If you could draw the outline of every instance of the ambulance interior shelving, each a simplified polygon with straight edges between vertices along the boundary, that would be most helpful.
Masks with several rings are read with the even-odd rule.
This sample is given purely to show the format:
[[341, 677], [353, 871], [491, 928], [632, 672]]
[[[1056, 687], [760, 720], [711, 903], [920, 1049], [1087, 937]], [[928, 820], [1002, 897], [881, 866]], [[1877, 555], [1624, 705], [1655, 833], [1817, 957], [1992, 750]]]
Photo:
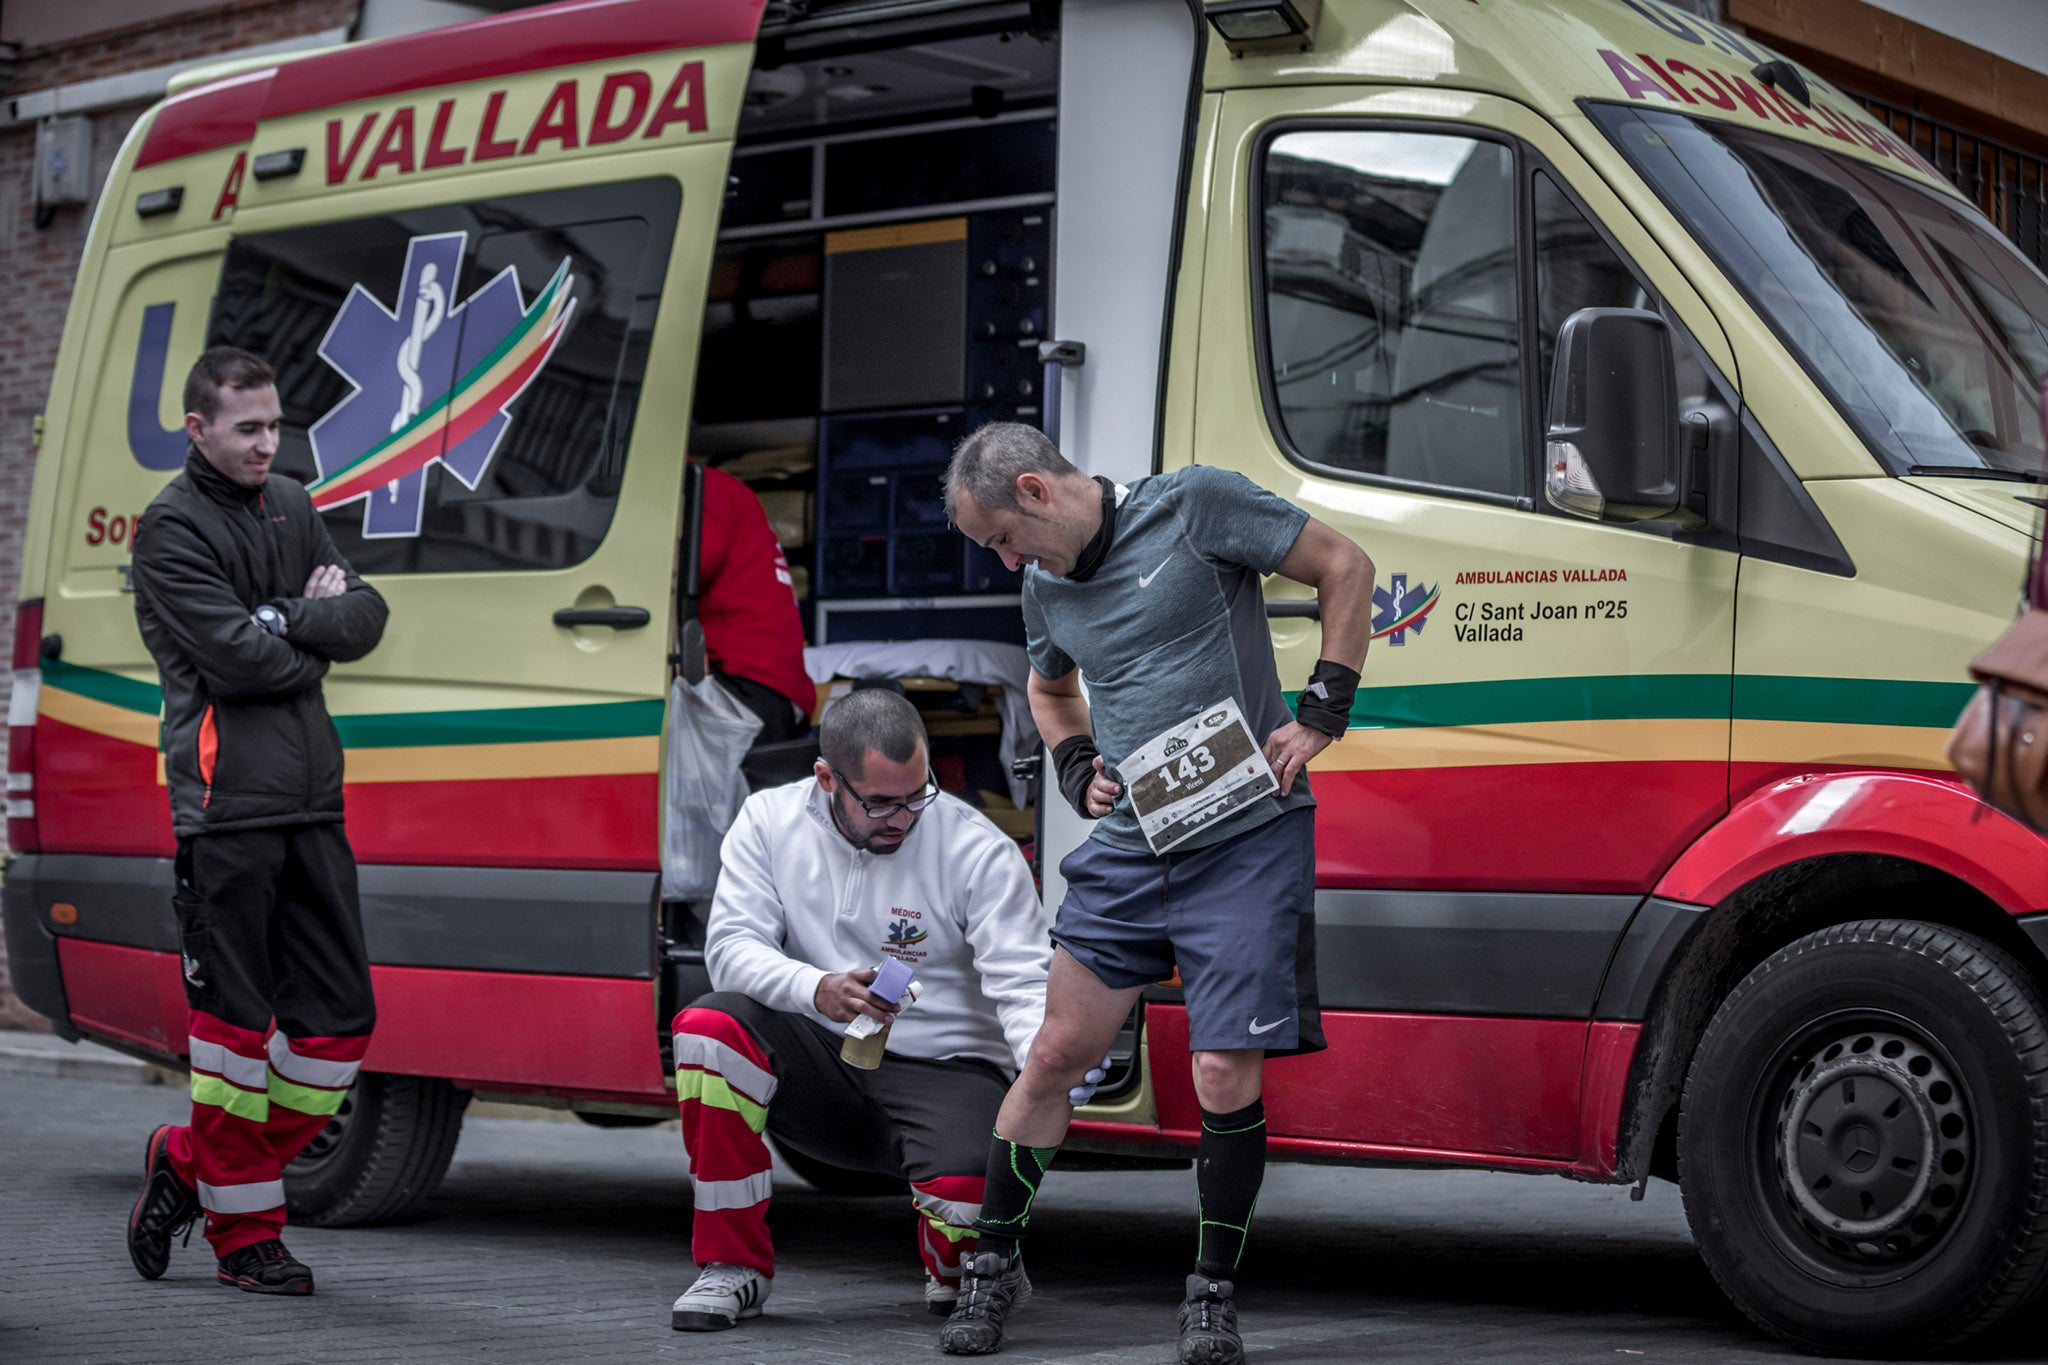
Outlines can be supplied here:
[[[1053, 7], [1017, 3], [964, 7], [897, 21], [790, 20], [771, 4], [745, 99], [709, 287], [689, 453], [743, 480], [759, 497], [791, 565], [809, 646], [839, 646], [859, 674], [867, 657], [882, 657], [926, 716], [935, 777], [1022, 842], [1033, 838], [1029, 792], [1008, 773], [998, 740], [1002, 683], [926, 677], [918, 658], [945, 665], [967, 640], [1022, 645], [1017, 575], [945, 524], [941, 476], [954, 443], [982, 423], [999, 419], [1041, 424], [1039, 343], [1048, 327], [1058, 54]], [[850, 646], [922, 641], [918, 649], [873, 655]], [[780, 765], [779, 777], [808, 770], [808, 762]]]

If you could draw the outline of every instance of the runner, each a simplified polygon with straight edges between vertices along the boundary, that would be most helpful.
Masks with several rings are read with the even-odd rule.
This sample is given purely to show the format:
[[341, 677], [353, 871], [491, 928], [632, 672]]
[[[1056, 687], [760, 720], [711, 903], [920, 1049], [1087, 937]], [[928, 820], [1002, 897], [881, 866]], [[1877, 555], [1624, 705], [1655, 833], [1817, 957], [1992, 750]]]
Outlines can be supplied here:
[[[1123, 486], [1081, 475], [1040, 431], [1019, 424], [989, 424], [961, 443], [947, 474], [948, 509], [956, 527], [1024, 573], [1023, 594], [1034, 720], [1053, 754], [1060, 792], [1096, 828], [1061, 865], [1068, 892], [1055, 920], [1044, 1026], [995, 1123], [974, 1257], [940, 1344], [950, 1354], [999, 1351], [1008, 1314], [1029, 1292], [1020, 1251], [1032, 1199], [1068, 1128], [1067, 1090], [1102, 1054], [1144, 987], [1179, 969], [1185, 994], [1195, 1088], [1204, 1116], [1197, 1154], [1199, 1241], [1180, 1316], [1179, 1359], [1189, 1365], [1242, 1361], [1233, 1283], [1264, 1169], [1263, 1059], [1324, 1047], [1314, 983], [1314, 817], [1305, 764], [1345, 730], [1370, 631], [1373, 565], [1347, 538], [1240, 476], [1197, 466]], [[1291, 715], [1275, 669], [1259, 581], [1272, 572], [1317, 589], [1324, 655]]]

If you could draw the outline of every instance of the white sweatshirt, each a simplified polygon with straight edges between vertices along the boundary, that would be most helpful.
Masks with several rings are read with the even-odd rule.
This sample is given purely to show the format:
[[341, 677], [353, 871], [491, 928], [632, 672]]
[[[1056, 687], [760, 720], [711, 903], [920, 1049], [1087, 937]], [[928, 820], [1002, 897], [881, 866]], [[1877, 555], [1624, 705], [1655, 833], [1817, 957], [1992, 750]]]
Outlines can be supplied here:
[[887, 954], [913, 967], [919, 996], [900, 1015], [888, 1035], [887, 1052], [917, 1058], [979, 1057], [1012, 1072], [1020, 1070], [1042, 1020], [1051, 942], [1026, 863], [1015, 843], [966, 803], [944, 793], [927, 809], [895, 852], [883, 855], [855, 849], [833, 824], [825, 795], [814, 778], [753, 793], [743, 805], [722, 846], [722, 865], [708, 920], [706, 960], [714, 989], [740, 992], [776, 1010], [804, 1015], [837, 1034], [845, 1029], [814, 1009], [815, 992], [825, 975], [875, 966]]

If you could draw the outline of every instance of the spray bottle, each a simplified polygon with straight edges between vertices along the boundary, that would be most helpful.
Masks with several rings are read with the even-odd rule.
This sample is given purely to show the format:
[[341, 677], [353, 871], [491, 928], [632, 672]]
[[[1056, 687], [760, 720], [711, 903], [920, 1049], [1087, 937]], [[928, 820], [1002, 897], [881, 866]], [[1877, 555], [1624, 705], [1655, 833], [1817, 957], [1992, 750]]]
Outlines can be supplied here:
[[[878, 1068], [884, 1056], [886, 1035], [889, 1026], [866, 1015], [857, 1015], [846, 1028], [841, 1051], [841, 1059], [851, 1066], [870, 1070]], [[915, 1001], [916, 987], [911, 967], [897, 959], [887, 957], [877, 965], [875, 979], [867, 988], [870, 993], [890, 1003], [906, 1006]]]

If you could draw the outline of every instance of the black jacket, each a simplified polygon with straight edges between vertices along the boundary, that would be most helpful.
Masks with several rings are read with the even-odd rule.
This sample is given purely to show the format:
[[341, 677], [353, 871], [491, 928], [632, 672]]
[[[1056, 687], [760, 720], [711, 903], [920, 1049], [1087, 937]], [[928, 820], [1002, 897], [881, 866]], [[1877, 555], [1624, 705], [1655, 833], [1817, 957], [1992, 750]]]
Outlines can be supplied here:
[[[358, 659], [378, 643], [387, 617], [386, 603], [339, 556], [303, 485], [286, 476], [272, 476], [258, 489], [244, 488], [221, 475], [195, 450], [188, 454], [185, 470], [152, 500], [135, 533], [133, 575], [138, 622], [161, 675], [164, 698], [163, 740], [174, 828], [178, 837], [278, 825], [342, 820], [342, 747], [319, 688], [330, 662]], [[348, 591], [337, 597], [310, 601], [300, 596], [314, 568], [332, 563], [344, 569]], [[273, 636], [250, 618], [266, 602], [276, 607], [288, 622], [285, 637]]]

